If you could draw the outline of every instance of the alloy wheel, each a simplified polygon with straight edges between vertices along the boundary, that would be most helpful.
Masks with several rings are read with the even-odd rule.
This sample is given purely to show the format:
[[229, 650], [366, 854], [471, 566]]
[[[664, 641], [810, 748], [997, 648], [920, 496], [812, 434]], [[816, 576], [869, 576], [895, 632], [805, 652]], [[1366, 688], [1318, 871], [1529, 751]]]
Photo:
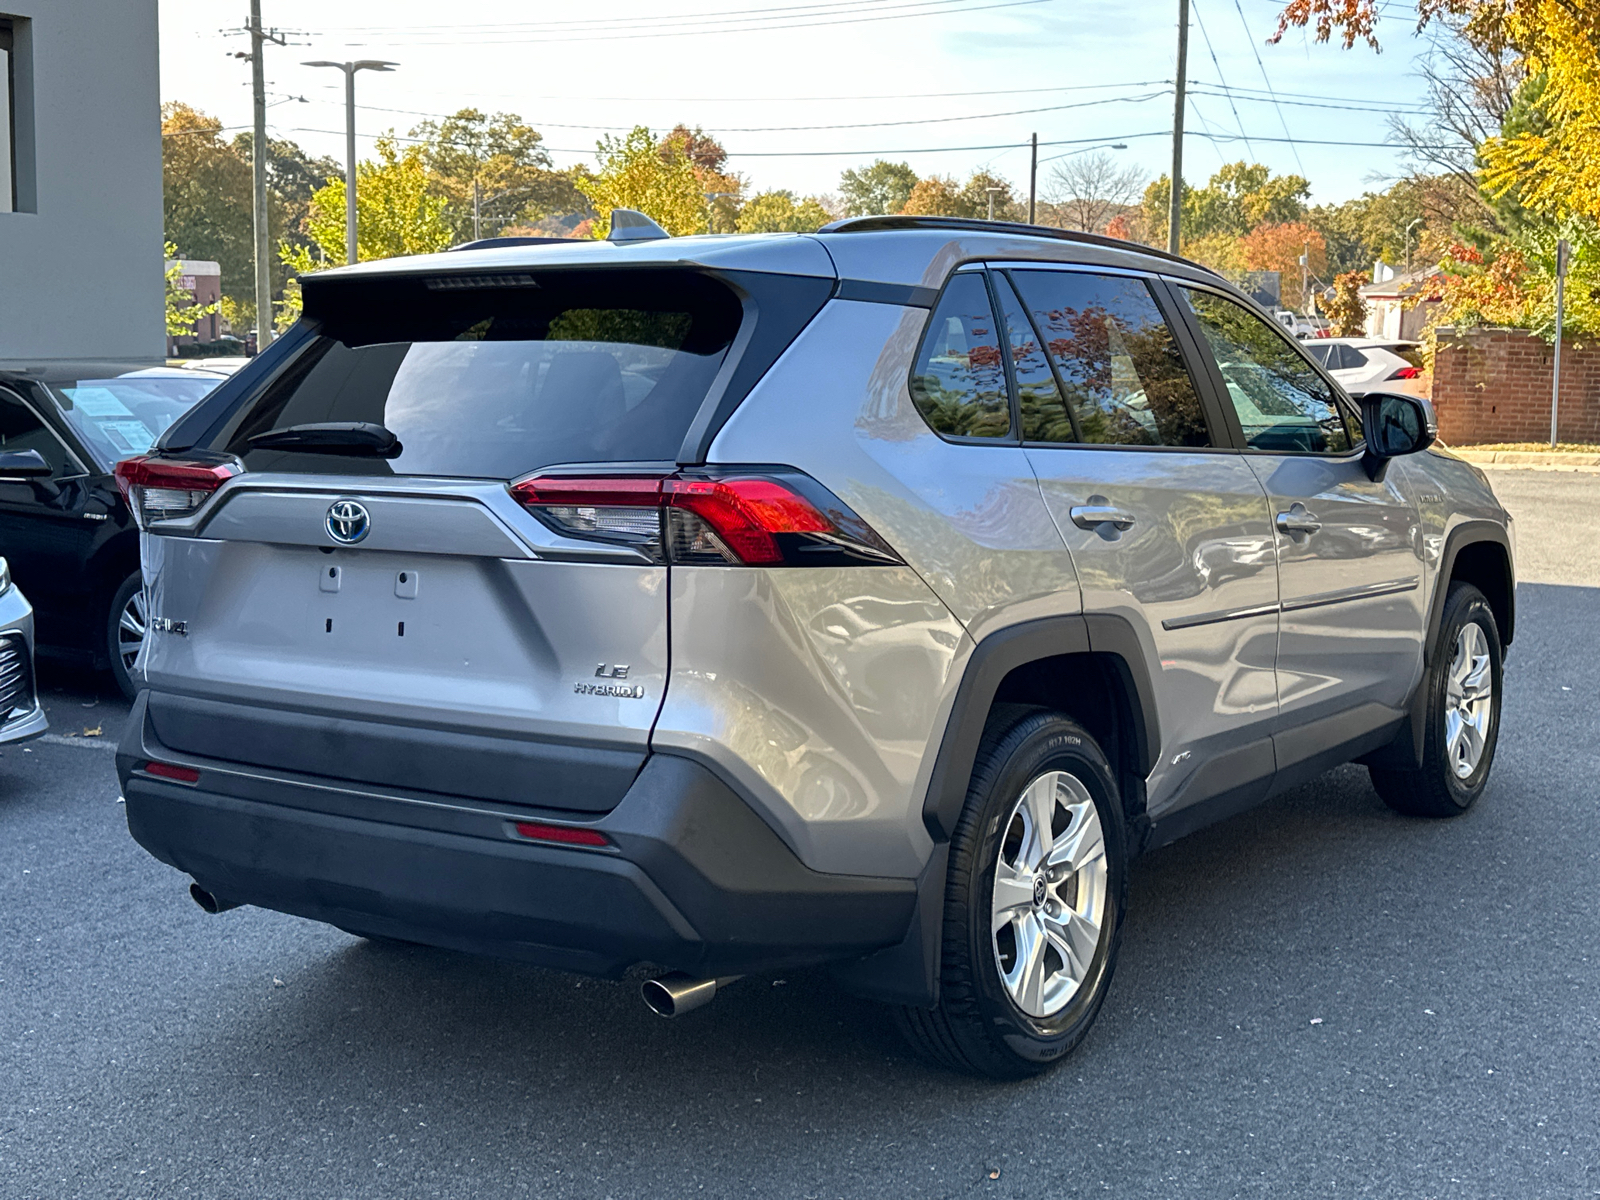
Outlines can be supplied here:
[[124, 670], [131, 674], [139, 651], [145, 638], [147, 627], [147, 604], [143, 587], [133, 592], [118, 617], [117, 648]]
[[1486, 747], [1493, 707], [1493, 680], [1488, 642], [1480, 626], [1475, 621], [1467, 621], [1458, 632], [1453, 659], [1446, 678], [1445, 739], [1448, 759], [1457, 778], [1466, 779], [1477, 769]]
[[1085, 785], [1069, 772], [1051, 771], [1036, 777], [1023, 791], [1006, 822], [996, 866], [991, 914], [991, 934], [996, 964], [1011, 1000], [1028, 1016], [1042, 1019], [1056, 1015], [1070, 1003], [1088, 975], [1100, 943], [1106, 916], [1108, 877], [1104, 836], [1096, 806]]

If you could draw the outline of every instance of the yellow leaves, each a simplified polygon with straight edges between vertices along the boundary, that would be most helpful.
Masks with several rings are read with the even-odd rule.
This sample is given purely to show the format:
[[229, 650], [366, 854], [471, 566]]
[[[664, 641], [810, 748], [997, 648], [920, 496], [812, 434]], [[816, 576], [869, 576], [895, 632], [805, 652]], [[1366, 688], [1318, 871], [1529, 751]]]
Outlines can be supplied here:
[[1557, 0], [1517, 0], [1504, 19], [1509, 41], [1523, 52], [1528, 75], [1542, 84], [1535, 106], [1542, 127], [1487, 141], [1480, 151], [1484, 187], [1497, 196], [1515, 189], [1522, 205], [1542, 215], [1558, 219], [1574, 215], [1600, 221], [1600, 3]]
[[597, 144], [600, 170], [573, 181], [599, 214], [592, 227], [592, 236], [602, 240], [610, 234], [610, 212], [615, 208], [630, 208], [647, 214], [675, 237], [708, 231], [708, 205], [693, 163], [677, 141], [660, 147], [647, 127], [637, 126], [623, 138], [608, 136]]
[[[446, 200], [431, 189], [429, 173], [417, 146], [401, 152], [392, 138], [379, 138], [376, 144], [377, 161], [366, 160], [357, 167], [358, 261], [442, 251], [452, 243], [452, 231], [445, 217]], [[319, 258], [306, 247], [280, 246], [279, 257], [298, 273], [346, 264], [346, 184], [336, 177], [312, 194], [305, 229], [320, 252]]]

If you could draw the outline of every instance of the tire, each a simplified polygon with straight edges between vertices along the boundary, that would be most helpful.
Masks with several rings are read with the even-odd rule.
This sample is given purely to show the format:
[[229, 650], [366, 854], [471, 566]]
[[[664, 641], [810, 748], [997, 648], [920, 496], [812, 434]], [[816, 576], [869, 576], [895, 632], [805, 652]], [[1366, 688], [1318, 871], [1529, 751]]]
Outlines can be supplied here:
[[112, 598], [106, 622], [106, 653], [110, 661], [112, 673], [121, 691], [131, 700], [140, 688], [131, 674], [131, 668], [145, 636], [147, 627], [147, 613], [141, 573], [136, 570], [120, 584]]
[[1450, 584], [1433, 661], [1421, 685], [1427, 689], [1422, 764], [1418, 769], [1368, 768], [1376, 791], [1391, 809], [1407, 815], [1438, 818], [1458, 816], [1472, 806], [1484, 791], [1497, 746], [1503, 691], [1502, 648], [1493, 612], [1484, 595], [1473, 585], [1458, 582]]
[[[935, 1009], [901, 1008], [898, 1015], [902, 1031], [923, 1058], [955, 1070], [1000, 1079], [1016, 1079], [1038, 1074], [1071, 1051], [1084, 1037], [1103, 1003], [1115, 964], [1126, 897], [1126, 832], [1115, 774], [1095, 740], [1077, 723], [1054, 713], [1033, 712], [985, 735], [950, 849], [943, 930], [939, 1004]], [[1030, 838], [1044, 805], [1049, 805], [1057, 875], [1052, 879], [1023, 867], [1050, 860]], [[1091, 815], [1100, 832], [1100, 853], [1093, 853]], [[1025, 952], [1034, 943], [1043, 946], [1035, 956]]]

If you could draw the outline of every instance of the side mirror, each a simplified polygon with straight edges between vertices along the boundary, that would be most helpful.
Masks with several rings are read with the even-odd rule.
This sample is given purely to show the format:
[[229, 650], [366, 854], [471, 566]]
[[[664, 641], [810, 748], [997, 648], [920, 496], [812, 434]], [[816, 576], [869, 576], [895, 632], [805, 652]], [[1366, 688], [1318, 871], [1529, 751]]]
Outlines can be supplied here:
[[0, 452], [0, 482], [14, 482], [33, 479], [48, 478], [53, 470], [42, 455], [36, 450]]
[[1365, 459], [1369, 477], [1380, 480], [1387, 459], [1420, 452], [1434, 443], [1437, 433], [1437, 421], [1431, 405], [1427, 400], [1405, 394], [1373, 392], [1359, 396], [1366, 447]]

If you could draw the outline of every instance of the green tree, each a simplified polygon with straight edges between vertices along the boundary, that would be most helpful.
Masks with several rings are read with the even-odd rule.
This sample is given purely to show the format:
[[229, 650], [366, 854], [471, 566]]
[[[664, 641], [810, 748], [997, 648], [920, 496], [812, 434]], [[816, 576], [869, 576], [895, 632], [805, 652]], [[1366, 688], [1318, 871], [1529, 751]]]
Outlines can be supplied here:
[[[1184, 187], [1182, 203], [1182, 237], [1203, 239], [1219, 234], [1241, 238], [1262, 223], [1279, 224], [1303, 219], [1309, 194], [1309, 183], [1299, 175], [1273, 176], [1266, 165], [1239, 162], [1224, 165], [1203, 188]], [[1164, 174], [1146, 188], [1142, 206], [1151, 235], [1160, 242], [1166, 241], [1171, 180]]]
[[791, 191], [777, 190], [758, 194], [745, 203], [737, 216], [737, 230], [741, 233], [779, 232], [813, 232], [829, 221], [829, 215], [815, 198], [809, 197], [798, 201]]
[[175, 244], [174, 255], [217, 262], [221, 269], [224, 295], [241, 297], [253, 294], [253, 206], [250, 162], [240, 157], [236, 148], [221, 137], [221, 121], [185, 104], [173, 102], [162, 106], [163, 195], [165, 241]]
[[[236, 331], [250, 327], [254, 316], [254, 267], [252, 138], [245, 133], [228, 142], [221, 137], [221, 121], [185, 104], [174, 102], [162, 106], [165, 240], [175, 243], [181, 256], [214, 261], [220, 265], [224, 315]], [[313, 245], [305, 229], [311, 194], [340, 169], [332, 159], [310, 157], [293, 141], [268, 139], [268, 223], [270, 242], [309, 247]], [[282, 258], [270, 264], [273, 295], [281, 297], [290, 273]]]
[[1364, 333], [1367, 314], [1367, 305], [1359, 290], [1367, 281], [1366, 276], [1357, 270], [1336, 275], [1333, 286], [1333, 298], [1327, 303], [1326, 314], [1332, 325], [1333, 336], [1356, 337]]
[[[357, 257], [362, 261], [441, 251], [452, 243], [453, 233], [445, 214], [445, 201], [432, 189], [420, 146], [400, 151], [392, 137], [382, 137], [376, 142], [377, 159], [360, 162], [357, 169]], [[306, 225], [312, 247], [280, 244], [280, 257], [299, 274], [326, 265], [345, 265], [345, 182], [335, 178], [311, 195]]]
[[601, 240], [609, 235], [612, 208], [630, 208], [647, 214], [675, 237], [707, 231], [708, 209], [694, 164], [678, 143], [659, 144], [647, 127], [639, 126], [623, 137], [606, 136], [597, 145], [598, 170], [574, 180], [597, 213], [590, 235]]
[[726, 170], [727, 153], [718, 140], [697, 126], [692, 130], [681, 122], [662, 138], [659, 148], [664, 160], [670, 162], [675, 157], [686, 157], [692, 166], [702, 197], [708, 205], [708, 229], [713, 232], [729, 232], [735, 230], [747, 183], [742, 176]]
[[967, 218], [987, 218], [989, 210], [989, 188], [997, 188], [994, 198], [994, 216], [1001, 220], [1020, 220], [1025, 216], [1012, 194], [1009, 182], [989, 173], [980, 171], [973, 174], [964, 186], [952, 177], [931, 176], [916, 183], [900, 211], [907, 215], [949, 216]]
[[532, 224], [544, 218], [587, 210], [586, 202], [567, 174], [553, 170], [541, 134], [513, 113], [486, 114], [474, 108], [464, 108], [441, 121], [425, 121], [410, 132], [422, 141], [422, 160], [430, 176], [430, 187], [445, 203], [445, 216], [456, 242], [474, 237], [475, 193], [478, 236], [495, 236], [508, 226]]
[[901, 213], [918, 181], [918, 177], [908, 164], [890, 162], [880, 159], [861, 169], [848, 169], [841, 175], [840, 192], [848, 214], [852, 216]]

